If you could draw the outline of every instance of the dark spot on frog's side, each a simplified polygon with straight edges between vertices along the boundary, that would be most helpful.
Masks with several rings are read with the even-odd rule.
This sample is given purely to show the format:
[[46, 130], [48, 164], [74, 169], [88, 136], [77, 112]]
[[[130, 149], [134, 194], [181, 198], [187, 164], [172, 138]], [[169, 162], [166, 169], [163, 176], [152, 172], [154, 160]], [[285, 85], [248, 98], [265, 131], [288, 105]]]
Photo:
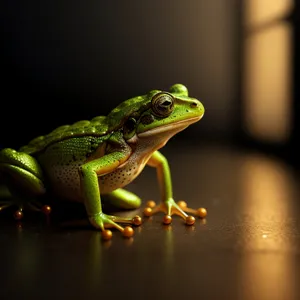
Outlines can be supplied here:
[[89, 153], [86, 153], [85, 157], [88, 158], [90, 157], [92, 153], [91, 152], [87, 152]]
[[142, 124], [146, 125], [151, 124], [154, 120], [154, 119], [153, 115], [147, 114], [148, 115], [144, 115], [141, 119], [142, 120], [140, 120]]
[[78, 169], [78, 171], [81, 177], [83, 178], [85, 174], [83, 166], [79, 166]]

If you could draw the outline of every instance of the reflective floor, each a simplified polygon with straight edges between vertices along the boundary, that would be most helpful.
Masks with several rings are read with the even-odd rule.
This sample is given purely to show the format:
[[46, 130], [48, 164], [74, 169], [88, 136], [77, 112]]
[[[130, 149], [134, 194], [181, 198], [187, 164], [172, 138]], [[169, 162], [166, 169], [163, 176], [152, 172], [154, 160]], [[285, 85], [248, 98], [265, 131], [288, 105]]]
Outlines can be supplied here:
[[[193, 227], [186, 227], [179, 218], [174, 217], [171, 226], [162, 225], [162, 213], [144, 220], [144, 225], [135, 229], [134, 238], [124, 239], [119, 232], [114, 231], [112, 240], [103, 243], [100, 233], [92, 229], [85, 220], [69, 224], [67, 218], [73, 209], [64, 206], [47, 221], [42, 214], [31, 218], [26, 214], [22, 224], [16, 224], [7, 211], [0, 218], [0, 254], [1, 258], [0, 299], [15, 299], [24, 295], [28, 299], [87, 299], [91, 297], [114, 299], [120, 298], [143, 299], [232, 299], [281, 300], [300, 299], [300, 213], [299, 180], [288, 166], [272, 157], [257, 153], [242, 152], [227, 147], [215, 146], [182, 148], [171, 142], [162, 151], [169, 159], [173, 175], [174, 193], [176, 200], [186, 200], [191, 207], [207, 207], [208, 215], [205, 220], [198, 219]], [[160, 200], [155, 169], [147, 168], [137, 180], [128, 187], [135, 192], [145, 200]], [[143, 210], [121, 213], [132, 217]], [[84, 210], [81, 206], [75, 215], [84, 216]]]

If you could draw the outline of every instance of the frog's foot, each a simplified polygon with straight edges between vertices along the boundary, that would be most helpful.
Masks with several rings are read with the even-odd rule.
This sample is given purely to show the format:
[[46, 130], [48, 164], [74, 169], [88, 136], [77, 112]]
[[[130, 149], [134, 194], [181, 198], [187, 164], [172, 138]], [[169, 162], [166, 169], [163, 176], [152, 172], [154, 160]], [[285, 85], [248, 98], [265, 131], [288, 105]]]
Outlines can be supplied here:
[[190, 213], [201, 218], [205, 218], [207, 214], [207, 212], [205, 208], [193, 209], [188, 207], [185, 201], [180, 201], [176, 203], [173, 199], [170, 199], [166, 201], [165, 202], [158, 205], [153, 201], [148, 201], [145, 209], [144, 210], [144, 215], [147, 216], [151, 216], [156, 213], [159, 212], [163, 212], [167, 215], [164, 216], [163, 223], [167, 225], [171, 224], [172, 220], [172, 216], [173, 214], [178, 215], [186, 221], [184, 222], [188, 225], [193, 225], [195, 222], [195, 217], [186, 213]]
[[[17, 205], [14, 202], [10, 201], [1, 201], [0, 206], [0, 212], [8, 208]], [[19, 206], [17, 207], [19, 208], [15, 211], [13, 215], [16, 220], [21, 220], [23, 217], [23, 207]]]
[[105, 240], [111, 239], [112, 235], [112, 232], [108, 229], [105, 228], [115, 228], [122, 232], [123, 236], [128, 238], [133, 236], [134, 232], [134, 230], [129, 226], [123, 227], [118, 224], [119, 223], [136, 225], [137, 226], [141, 225], [142, 221], [141, 217], [140, 216], [136, 216], [132, 218], [128, 218], [122, 217], [117, 216], [107, 215], [103, 213], [99, 213], [89, 217], [89, 220], [92, 225], [96, 228], [101, 230], [103, 239], [107, 239]]
[[7, 208], [11, 207], [13, 204], [11, 201], [1, 201], [0, 204], [0, 211], [2, 211]]
[[45, 215], [49, 215], [50, 214], [52, 209], [51, 208], [49, 205], [44, 205], [37, 201], [31, 201], [27, 203], [28, 206], [31, 210], [41, 212], [45, 214]]
[[0, 204], [0, 212], [3, 210], [8, 208], [12, 206], [17, 206], [18, 208], [14, 213], [13, 215], [16, 220], [21, 220], [24, 216], [23, 209], [24, 211], [24, 206], [25, 206], [32, 210], [41, 212], [45, 214], [45, 215], [49, 215], [51, 211], [51, 207], [48, 205], [43, 205], [36, 201], [32, 201], [25, 204], [26, 205], [21, 205], [16, 202], [12, 200], [9, 200], [5, 201], [1, 201]]
[[18, 208], [19, 209], [14, 212], [14, 218], [17, 220], [19, 220], [23, 218], [23, 207], [19, 205], [18, 205], [10, 198], [11, 199], [4, 200], [0, 202], [0, 212], [4, 210], [13, 206], [17, 206]]

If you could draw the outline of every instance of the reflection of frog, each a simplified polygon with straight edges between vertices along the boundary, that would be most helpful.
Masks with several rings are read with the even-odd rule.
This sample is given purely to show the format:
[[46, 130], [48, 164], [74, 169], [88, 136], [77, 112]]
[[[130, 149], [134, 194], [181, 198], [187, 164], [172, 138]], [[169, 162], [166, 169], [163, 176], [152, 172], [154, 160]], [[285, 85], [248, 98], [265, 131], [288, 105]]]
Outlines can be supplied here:
[[89, 219], [92, 225], [102, 230], [105, 236], [111, 236], [111, 232], [105, 227], [115, 227], [122, 231], [125, 236], [132, 236], [133, 230], [129, 227], [122, 227], [116, 223], [123, 223], [139, 225], [141, 221], [141, 217], [128, 218], [106, 215], [102, 211], [100, 194], [108, 194], [113, 205], [123, 208], [136, 208], [140, 206], [140, 198], [128, 191], [121, 189], [139, 175], [146, 164], [156, 168], [162, 194], [162, 203], [156, 210], [160, 208], [166, 212], [165, 223], [170, 223], [172, 213], [177, 213], [185, 219], [187, 224], [193, 224], [195, 219], [184, 212], [184, 208], [174, 202], [173, 198], [170, 171], [166, 158], [157, 150], [165, 145], [170, 138], [191, 124], [201, 119], [204, 113], [204, 107], [198, 100], [188, 97], [188, 92], [186, 87], [180, 84], [175, 84], [170, 88], [170, 92], [154, 90], [143, 96], [139, 96], [125, 101], [111, 111], [107, 117], [101, 116], [88, 121], [80, 121], [72, 125], [61, 126], [47, 135], [36, 138], [18, 151], [8, 148], [1, 150], [0, 155], [0, 171], [13, 196], [14, 201], [20, 208], [18, 212], [21, 218], [23, 206], [31, 203], [28, 199], [45, 193], [46, 187], [58, 195], [71, 200], [84, 202]]

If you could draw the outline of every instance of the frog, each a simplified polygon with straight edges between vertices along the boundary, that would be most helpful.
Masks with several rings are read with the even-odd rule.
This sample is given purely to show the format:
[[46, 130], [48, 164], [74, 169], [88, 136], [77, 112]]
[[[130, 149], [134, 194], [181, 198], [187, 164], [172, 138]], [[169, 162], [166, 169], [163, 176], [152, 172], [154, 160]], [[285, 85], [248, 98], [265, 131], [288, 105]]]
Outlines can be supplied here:
[[102, 233], [105, 239], [110, 239], [112, 235], [111, 228], [115, 228], [122, 232], [124, 236], [131, 237], [134, 231], [132, 227], [141, 225], [143, 219], [139, 216], [131, 217], [124, 217], [103, 213], [102, 197], [107, 196], [113, 206], [122, 209], [138, 209], [142, 202], [141, 198], [125, 188], [130, 183], [140, 174], [146, 165], [156, 169], [161, 196], [160, 205], [150, 200], [144, 211], [144, 216], [148, 217], [158, 212], [164, 212], [164, 224], [171, 224], [173, 214], [179, 215], [187, 225], [193, 225], [196, 218], [186, 212], [192, 212], [196, 215], [197, 211], [187, 207], [185, 202], [174, 202], [170, 167], [167, 158], [159, 151], [168, 141], [172, 137], [203, 117], [204, 113], [204, 106], [198, 99], [189, 96], [188, 90], [185, 85], [177, 83], [171, 86], [168, 91], [160, 90], [152, 90], [146, 94], [128, 99], [111, 110], [107, 116], [97, 116], [90, 120], [82, 120], [70, 125], [62, 125], [46, 135], [39, 136], [17, 150], [10, 148], [5, 148], [0, 151], [0, 176], [12, 195], [11, 203], [4, 203], [1, 208], [16, 204], [19, 208], [15, 215], [16, 219], [23, 217], [24, 206], [50, 213], [50, 206], [41, 206], [36, 199], [49, 192], [63, 199], [83, 203], [86, 211], [87, 217], [91, 225]]

